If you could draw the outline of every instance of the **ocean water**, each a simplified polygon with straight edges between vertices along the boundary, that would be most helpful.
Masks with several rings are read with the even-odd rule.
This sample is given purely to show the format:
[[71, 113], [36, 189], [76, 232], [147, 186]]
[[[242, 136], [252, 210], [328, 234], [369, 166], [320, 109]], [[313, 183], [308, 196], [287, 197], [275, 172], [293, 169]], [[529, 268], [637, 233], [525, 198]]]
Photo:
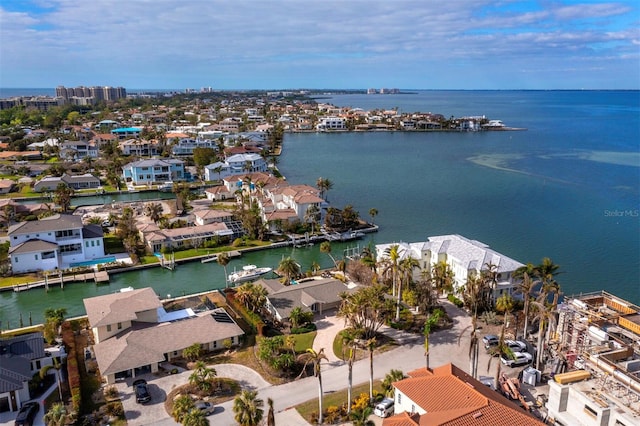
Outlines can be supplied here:
[[374, 220], [382, 229], [373, 239], [376, 243], [425, 241], [428, 236], [455, 233], [484, 242], [496, 250], [524, 263], [539, 263], [543, 257], [549, 257], [562, 268], [557, 280], [566, 295], [605, 289], [640, 305], [640, 91], [427, 91], [414, 94], [388, 95], [338, 95], [321, 101], [341, 106], [360, 107], [364, 109], [397, 107], [402, 112], [427, 111], [455, 117], [477, 115], [502, 120], [507, 126], [527, 129], [522, 131], [467, 133], [356, 133], [287, 135], [279, 167], [290, 181], [313, 183], [320, 176], [330, 179], [335, 186], [329, 193], [329, 200], [338, 207], [351, 204], [366, 218], [371, 207], [380, 211]]

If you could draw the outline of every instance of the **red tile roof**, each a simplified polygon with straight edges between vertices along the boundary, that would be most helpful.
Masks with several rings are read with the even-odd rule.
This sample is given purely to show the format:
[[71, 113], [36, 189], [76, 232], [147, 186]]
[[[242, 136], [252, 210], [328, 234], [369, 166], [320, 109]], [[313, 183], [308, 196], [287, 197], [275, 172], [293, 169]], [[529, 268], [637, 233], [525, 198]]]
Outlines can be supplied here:
[[427, 414], [410, 416], [405, 413], [401, 413], [384, 420], [383, 426], [433, 426], [437, 425], [458, 426], [490, 426], [501, 425], [518, 426], [543, 425], [543, 423], [512, 402], [483, 384], [452, 364], [447, 364], [429, 371], [424, 368], [412, 371], [408, 373], [409, 378], [394, 383], [394, 387], [423, 410]]

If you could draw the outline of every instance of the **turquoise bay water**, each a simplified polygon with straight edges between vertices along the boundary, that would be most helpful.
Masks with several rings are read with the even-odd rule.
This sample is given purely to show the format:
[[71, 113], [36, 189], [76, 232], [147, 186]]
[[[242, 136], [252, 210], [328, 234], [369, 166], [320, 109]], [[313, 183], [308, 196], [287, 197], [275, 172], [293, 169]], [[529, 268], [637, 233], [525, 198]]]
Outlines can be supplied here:
[[[328, 178], [335, 184], [327, 198], [337, 208], [351, 203], [366, 219], [371, 208], [380, 211], [374, 220], [381, 230], [358, 244], [421, 241], [432, 235], [456, 233], [485, 242], [496, 250], [525, 263], [538, 263], [546, 255], [562, 267], [558, 279], [566, 295], [604, 289], [640, 305], [640, 92], [504, 92], [430, 91], [407, 95], [344, 95], [325, 100], [337, 105], [367, 108], [398, 108], [403, 112], [430, 111], [449, 116], [480, 115], [503, 120], [507, 126], [528, 129], [523, 131], [470, 133], [377, 133], [287, 134], [279, 166], [289, 182], [314, 185], [318, 176]], [[111, 292], [128, 285], [137, 288], [152, 286], [161, 297], [174, 296], [224, 287], [224, 270], [214, 262], [203, 264], [196, 262], [182, 265], [172, 272], [158, 268], [112, 276], [110, 285], [74, 284], [48, 292], [0, 293], [0, 327], [16, 326], [21, 311], [25, 321], [30, 311], [37, 322], [45, 308], [66, 306], [71, 316], [85, 313], [81, 299]], [[308, 249], [279, 249], [247, 254], [226, 266], [229, 273], [245, 264], [276, 267], [283, 256], [293, 256], [306, 271], [314, 260], [328, 268], [332, 261], [315, 246]], [[339, 255], [351, 244], [334, 245], [333, 253]]]

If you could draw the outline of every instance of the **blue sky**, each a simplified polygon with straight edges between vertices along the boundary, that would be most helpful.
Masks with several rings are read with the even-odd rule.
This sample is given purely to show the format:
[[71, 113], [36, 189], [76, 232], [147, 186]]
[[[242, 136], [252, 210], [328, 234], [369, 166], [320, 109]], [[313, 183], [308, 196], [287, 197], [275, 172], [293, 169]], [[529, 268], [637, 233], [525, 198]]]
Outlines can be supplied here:
[[640, 89], [640, 0], [588, 1], [555, 0], [543, 1], [457, 0], [453, 1], [297, 0], [4, 0], [0, 1], [0, 87], [45, 87], [87, 85], [123, 86], [127, 88], [199, 88], [207, 86], [219, 89], [352, 88], [456, 89]]

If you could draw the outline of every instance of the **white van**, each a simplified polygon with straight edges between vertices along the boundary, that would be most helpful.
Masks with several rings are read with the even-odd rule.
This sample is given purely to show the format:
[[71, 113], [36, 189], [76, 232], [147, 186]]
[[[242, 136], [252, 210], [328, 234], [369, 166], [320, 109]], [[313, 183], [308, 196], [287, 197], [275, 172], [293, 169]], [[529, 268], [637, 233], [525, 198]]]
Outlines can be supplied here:
[[375, 406], [374, 410], [374, 414], [382, 418], [388, 417], [393, 414], [394, 410], [394, 400], [389, 398], [385, 398]]

